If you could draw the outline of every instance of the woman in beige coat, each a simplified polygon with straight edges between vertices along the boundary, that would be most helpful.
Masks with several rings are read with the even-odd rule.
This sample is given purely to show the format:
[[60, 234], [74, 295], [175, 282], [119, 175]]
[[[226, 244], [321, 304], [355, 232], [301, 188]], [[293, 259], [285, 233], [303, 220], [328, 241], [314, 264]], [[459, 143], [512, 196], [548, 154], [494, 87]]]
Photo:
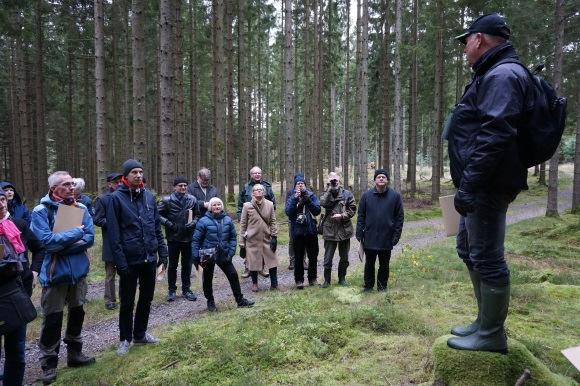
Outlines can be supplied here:
[[274, 207], [272, 202], [264, 198], [265, 188], [260, 184], [255, 184], [252, 189], [252, 198], [251, 202], [244, 203], [240, 219], [240, 257], [247, 259], [247, 264], [252, 280], [252, 291], [258, 291], [258, 272], [262, 270], [264, 266], [269, 270], [271, 285], [271, 289], [277, 289], [278, 284], [277, 279], [277, 273], [278, 259], [276, 255], [277, 243], [277, 234], [278, 230]]

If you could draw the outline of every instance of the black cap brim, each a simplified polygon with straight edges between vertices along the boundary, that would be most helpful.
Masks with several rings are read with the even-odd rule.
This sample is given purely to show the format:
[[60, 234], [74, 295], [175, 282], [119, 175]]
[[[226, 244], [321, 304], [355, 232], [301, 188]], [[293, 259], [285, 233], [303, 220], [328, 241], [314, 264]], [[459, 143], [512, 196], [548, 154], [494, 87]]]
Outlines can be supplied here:
[[473, 32], [467, 31], [455, 37], [455, 40], [457, 40], [463, 44], [466, 44], [467, 37]]

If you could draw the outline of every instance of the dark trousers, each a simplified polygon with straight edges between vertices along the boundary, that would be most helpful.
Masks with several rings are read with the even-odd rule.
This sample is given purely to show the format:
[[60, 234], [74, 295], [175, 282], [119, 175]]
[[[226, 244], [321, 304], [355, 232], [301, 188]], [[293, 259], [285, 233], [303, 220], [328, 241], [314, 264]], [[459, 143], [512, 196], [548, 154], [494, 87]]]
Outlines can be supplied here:
[[324, 269], [332, 269], [333, 259], [337, 246], [339, 251], [339, 266], [345, 266], [344, 269], [349, 266], [348, 259], [348, 254], [350, 247], [350, 239], [339, 241], [335, 241], [325, 240], [324, 243], [325, 252], [324, 253]]
[[4, 335], [3, 334], [5, 358], [3, 386], [18, 386], [22, 385], [25, 368], [25, 352], [26, 330], [26, 324], [9, 333]]
[[308, 281], [314, 281], [317, 277], [317, 258], [319, 250], [317, 235], [308, 235], [304, 236], [302, 235], [293, 237], [294, 246], [295, 260], [294, 278], [296, 283], [304, 282], [304, 257], [306, 253], [309, 259], [308, 274]]
[[168, 266], [168, 290], [175, 292], [177, 289], [176, 283], [177, 275], [177, 268], [179, 261], [179, 257], [181, 254], [181, 273], [182, 293], [190, 292], [191, 280], [190, 281], [192, 266], [192, 256], [191, 243], [185, 242], [172, 242], [168, 242], [168, 251], [169, 255]]
[[203, 289], [204, 295], [208, 301], [213, 301], [213, 287], [212, 285], [215, 265], [219, 266], [226, 276], [230, 284], [236, 302], [239, 302], [243, 297], [241, 290], [238, 275], [232, 262], [228, 262], [208, 263], [204, 269], [203, 267]]
[[[269, 275], [272, 289], [273, 288], [277, 288], [278, 284], [277, 275], [277, 267], [274, 267], [269, 269]], [[250, 275], [252, 280], [253, 285], [258, 283], [258, 271], [250, 271]]]
[[468, 213], [466, 217], [461, 217], [456, 242], [456, 249], [459, 256], [464, 262], [469, 270], [478, 272], [482, 280], [490, 285], [505, 286], [509, 285], [509, 272], [504, 254], [504, 245], [506, 225], [506, 214], [509, 203], [513, 196], [487, 194], [483, 193], [476, 195], [476, 208], [474, 212]]
[[375, 250], [365, 249], [364, 284], [365, 289], [370, 289], [374, 288], [375, 280], [375, 263], [378, 256], [379, 266], [377, 276], [377, 290], [386, 290], [389, 274], [389, 266], [391, 254], [391, 250]]
[[[154, 262], [140, 264], [130, 265], [126, 274], [120, 276], [119, 286], [120, 308], [119, 322], [120, 340], [122, 341], [126, 340], [130, 342], [134, 339], [142, 339], [147, 331], [148, 321], [155, 288], [156, 278], [156, 264]], [[139, 287], [139, 297], [135, 312], [133, 315], [137, 287]]]

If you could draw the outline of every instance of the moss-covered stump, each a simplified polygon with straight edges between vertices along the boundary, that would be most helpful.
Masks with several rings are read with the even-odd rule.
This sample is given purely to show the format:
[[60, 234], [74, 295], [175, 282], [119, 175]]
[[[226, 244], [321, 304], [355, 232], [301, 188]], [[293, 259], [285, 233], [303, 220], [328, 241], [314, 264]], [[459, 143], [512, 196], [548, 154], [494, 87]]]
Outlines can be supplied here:
[[435, 384], [443, 384], [449, 386], [459, 385], [463, 386], [478, 385], [495, 386], [514, 385], [525, 369], [529, 369], [531, 376], [529, 380], [525, 382], [525, 386], [540, 386], [578, 385], [574, 380], [552, 372], [529, 351], [524, 345], [513, 339], [508, 339], [508, 354], [504, 355], [496, 353], [469, 351], [452, 349], [447, 346], [447, 340], [451, 335], [438, 337], [432, 346]]

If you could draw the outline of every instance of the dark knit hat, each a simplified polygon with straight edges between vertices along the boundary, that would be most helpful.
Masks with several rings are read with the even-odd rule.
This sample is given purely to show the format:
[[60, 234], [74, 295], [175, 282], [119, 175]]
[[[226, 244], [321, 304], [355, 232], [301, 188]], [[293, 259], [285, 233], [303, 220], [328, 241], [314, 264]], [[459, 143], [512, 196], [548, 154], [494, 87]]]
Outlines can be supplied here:
[[178, 176], [174, 179], [173, 186], [175, 186], [182, 183], [189, 184], [189, 180], [182, 176]]
[[134, 159], [128, 159], [122, 164], [123, 174], [125, 177], [130, 173], [132, 169], [139, 168], [143, 169], [143, 165], [138, 161]]
[[375, 171], [373, 180], [375, 180], [379, 174], [380, 176], [381, 174], [386, 176], [387, 180], [390, 180], [390, 177], [387, 170], [383, 169], [376, 169]]
[[111, 182], [116, 180], [123, 176], [122, 174], [115, 172], [111, 173], [106, 177], [106, 182]]
[[298, 182], [304, 182], [305, 184], [305, 179], [303, 175], [301, 174], [296, 174], [294, 177], [294, 185], [295, 187]]

